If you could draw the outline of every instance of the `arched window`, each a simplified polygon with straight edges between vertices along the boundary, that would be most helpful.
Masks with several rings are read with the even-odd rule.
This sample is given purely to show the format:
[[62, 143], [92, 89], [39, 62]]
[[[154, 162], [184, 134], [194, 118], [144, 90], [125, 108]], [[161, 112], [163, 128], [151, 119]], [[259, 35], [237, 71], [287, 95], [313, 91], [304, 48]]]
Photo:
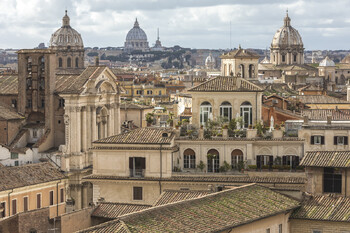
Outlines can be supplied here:
[[224, 64], [224, 76], [227, 76], [227, 66], [228, 65]]
[[219, 160], [220, 162], [219, 156], [219, 152], [215, 149], [210, 149], [207, 154], [207, 167], [208, 165], [207, 171], [210, 172], [219, 172]]
[[58, 60], [59, 66], [60, 67], [62, 67], [63, 63], [61, 56]]
[[239, 65], [241, 73], [240, 71], [241, 74], [241, 77], [244, 78], [245, 76], [244, 70], [244, 66], [245, 65], [241, 64]]
[[231, 77], [232, 75], [230, 74], [233, 74], [232, 70], [232, 66], [233, 65], [229, 64], [229, 72], [228, 73]]
[[237, 149], [236, 149], [231, 152], [231, 162], [232, 168], [236, 169], [240, 167], [238, 166], [243, 163], [243, 152], [241, 150]]
[[232, 117], [232, 105], [228, 102], [227, 101], [223, 102], [220, 106], [220, 116], [228, 120], [229, 121], [231, 121]]
[[200, 123], [201, 125], [205, 125], [205, 123], [209, 120], [207, 119], [212, 119], [212, 107], [210, 103], [208, 102], [203, 102], [200, 107]]
[[71, 66], [71, 58], [69, 56], [67, 59], [67, 67], [70, 68]]
[[255, 68], [253, 64], [250, 64], [249, 67], [249, 78], [254, 78], [255, 70]]
[[252, 107], [251, 103], [246, 101], [247, 102], [242, 103], [240, 107], [240, 116], [242, 117], [243, 121], [243, 126], [244, 128], [248, 128], [248, 126], [252, 124]]
[[294, 62], [297, 62], [297, 55], [295, 53], [293, 56], [294, 60], [293, 58]]
[[285, 55], [282, 55], [282, 62], [285, 62]]
[[76, 57], [75, 62], [75, 67], [77, 68], [79, 65], [79, 61], [78, 57]]
[[195, 152], [191, 149], [186, 149], [184, 152], [184, 168], [195, 168], [196, 166], [196, 161]]

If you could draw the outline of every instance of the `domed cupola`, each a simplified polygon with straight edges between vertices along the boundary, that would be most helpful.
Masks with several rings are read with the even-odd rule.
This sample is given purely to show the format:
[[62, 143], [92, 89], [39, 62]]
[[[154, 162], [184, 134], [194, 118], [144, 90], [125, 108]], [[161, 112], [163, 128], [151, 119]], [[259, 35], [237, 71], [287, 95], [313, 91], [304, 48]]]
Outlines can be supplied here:
[[271, 53], [270, 60], [273, 64], [278, 65], [282, 65], [303, 64], [304, 62], [304, 56], [303, 58], [304, 49], [302, 39], [299, 33], [296, 29], [291, 26], [291, 20], [289, 16], [287, 11], [286, 15], [284, 19], [284, 25], [279, 29], [278, 29], [273, 38], [271, 45]]
[[205, 61], [205, 65], [207, 69], [214, 69], [216, 64], [215, 58], [213, 56], [211, 52], [210, 52]]
[[143, 29], [141, 29], [137, 20], [137, 17], [134, 24], [134, 27], [128, 32], [126, 38], [124, 51], [129, 52], [134, 50], [138, 50], [145, 51], [149, 49], [149, 46], [147, 40], [147, 36]]
[[62, 19], [62, 26], [52, 34], [50, 41], [50, 48], [66, 49], [73, 48], [77, 48], [79, 49], [84, 48], [83, 41], [81, 35], [74, 29], [70, 26], [70, 19], [68, 15], [67, 14], [67, 9], [64, 16]]

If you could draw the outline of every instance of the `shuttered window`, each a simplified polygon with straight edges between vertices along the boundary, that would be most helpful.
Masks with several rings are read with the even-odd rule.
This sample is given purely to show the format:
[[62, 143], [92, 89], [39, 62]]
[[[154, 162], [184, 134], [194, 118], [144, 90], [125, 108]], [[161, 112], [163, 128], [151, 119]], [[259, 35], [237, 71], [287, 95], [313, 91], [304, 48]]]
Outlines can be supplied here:
[[17, 200], [15, 199], [13, 200], [12, 201], [12, 215], [15, 215], [17, 212]]
[[37, 194], [37, 209], [41, 208], [41, 194]]
[[54, 193], [55, 192], [51, 191], [49, 192], [50, 204], [51, 205], [55, 204], [54, 203]]
[[28, 211], [28, 197], [24, 197], [23, 200], [23, 208], [24, 212]]
[[133, 187], [133, 200], [142, 200], [142, 187]]

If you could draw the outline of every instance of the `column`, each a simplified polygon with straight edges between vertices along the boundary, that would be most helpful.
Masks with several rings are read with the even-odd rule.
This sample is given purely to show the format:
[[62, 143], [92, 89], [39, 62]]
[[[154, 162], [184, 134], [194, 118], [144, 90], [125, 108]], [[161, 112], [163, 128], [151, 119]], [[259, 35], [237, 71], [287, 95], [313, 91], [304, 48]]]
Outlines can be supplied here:
[[119, 103], [114, 103], [114, 133], [115, 135], [120, 133], [120, 112]]
[[87, 110], [85, 106], [83, 107], [82, 108], [82, 116], [81, 127], [82, 125], [81, 138], [82, 139], [81, 142], [82, 148], [81, 148], [83, 152], [87, 151], [87, 122], [88, 124], [87, 117]]
[[97, 139], [97, 131], [96, 116], [96, 108], [94, 105], [92, 108], [91, 106], [92, 120], [91, 122], [92, 126], [91, 124], [92, 128], [92, 141], [98, 140]]
[[87, 132], [86, 130], [87, 134], [86, 136], [87, 138], [87, 149], [91, 147], [92, 138], [91, 119], [91, 110], [90, 106], [86, 106], [86, 113], [87, 119], [86, 123], [85, 123], [87, 127]]
[[82, 135], [81, 128], [81, 107], [76, 107], [76, 152], [81, 152], [81, 133]]

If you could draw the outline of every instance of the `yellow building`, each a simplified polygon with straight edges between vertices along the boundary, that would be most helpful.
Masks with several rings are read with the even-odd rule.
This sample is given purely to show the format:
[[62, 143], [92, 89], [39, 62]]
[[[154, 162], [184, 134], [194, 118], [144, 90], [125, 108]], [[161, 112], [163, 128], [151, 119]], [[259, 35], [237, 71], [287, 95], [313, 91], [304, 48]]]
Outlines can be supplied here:
[[59, 170], [46, 161], [45, 163], [32, 164], [15, 167], [1, 167], [0, 170], [1, 177], [0, 182], [0, 219], [23, 212], [49, 207], [49, 211], [50, 219], [65, 213], [66, 201], [66, 185], [69, 179], [63, 175]]

